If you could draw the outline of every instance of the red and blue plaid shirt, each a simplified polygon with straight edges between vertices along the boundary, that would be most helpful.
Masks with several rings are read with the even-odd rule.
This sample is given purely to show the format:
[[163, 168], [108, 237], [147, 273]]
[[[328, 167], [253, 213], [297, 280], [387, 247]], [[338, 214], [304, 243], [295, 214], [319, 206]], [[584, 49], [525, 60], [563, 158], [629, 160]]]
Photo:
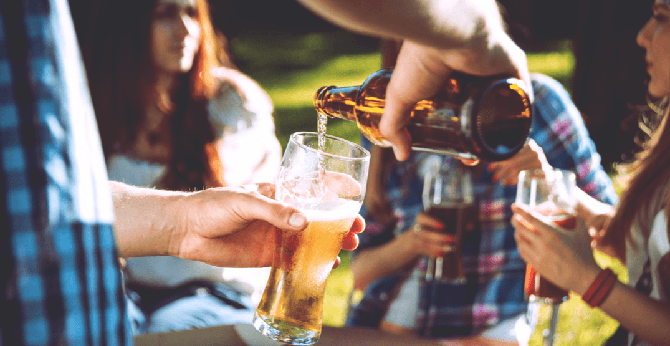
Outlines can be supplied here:
[[[526, 311], [527, 305], [523, 287], [526, 266], [519, 254], [514, 237], [514, 229], [510, 223], [512, 213], [509, 206], [515, 201], [516, 186], [504, 186], [494, 181], [486, 163], [474, 166], [472, 176], [475, 201], [479, 208], [479, 231], [465, 233], [463, 253], [467, 280], [464, 284], [439, 282], [435, 288], [437, 293], [435, 301], [425, 302], [430, 295], [425, 283], [422, 288], [416, 326], [425, 326], [426, 317], [430, 317], [432, 325], [426, 333], [434, 337], [450, 337], [476, 334], [507, 318], [513, 317]], [[530, 135], [544, 151], [549, 163], [555, 168], [576, 172], [578, 186], [592, 196], [606, 203], [614, 204], [617, 199], [612, 183], [600, 163], [600, 159], [579, 112], [560, 83], [546, 76], [536, 74], [531, 77], [535, 100], [533, 106], [533, 123]], [[397, 223], [390, 226], [378, 222], [363, 208], [362, 213], [367, 222], [366, 231], [360, 234], [361, 245], [351, 254], [389, 242], [397, 235], [410, 229], [417, 215], [422, 211], [422, 180], [416, 169], [429, 154], [413, 152], [409, 160], [397, 163], [385, 179], [386, 197], [390, 201]], [[348, 325], [377, 327], [390, 303], [393, 288], [408, 276], [403, 273], [397, 273], [378, 280], [368, 287], [361, 301], [350, 311], [347, 321]], [[413, 269], [424, 272], [427, 258], [422, 258]], [[449, 157], [444, 164], [452, 165], [455, 159]], [[360, 141], [369, 148], [371, 143], [364, 138]]]

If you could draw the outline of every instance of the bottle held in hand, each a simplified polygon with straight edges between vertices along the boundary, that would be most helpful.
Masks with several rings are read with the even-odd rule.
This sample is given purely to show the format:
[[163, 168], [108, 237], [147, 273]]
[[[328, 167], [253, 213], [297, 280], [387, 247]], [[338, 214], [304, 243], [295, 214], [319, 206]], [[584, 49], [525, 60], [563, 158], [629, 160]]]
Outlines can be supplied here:
[[[447, 81], [443, 89], [432, 98], [418, 102], [411, 113], [411, 120], [407, 127], [410, 133], [414, 150], [450, 155], [472, 160], [498, 161], [507, 159], [517, 153], [523, 146], [529, 134], [531, 125], [531, 108], [528, 89], [523, 81], [514, 78], [494, 77], [478, 77], [454, 72]], [[356, 122], [362, 133], [376, 145], [387, 147], [391, 145], [379, 132], [379, 124], [385, 105], [386, 91], [393, 69], [384, 69], [371, 74], [361, 86], [343, 87], [328, 86], [320, 88], [314, 96], [314, 106], [319, 113]]]

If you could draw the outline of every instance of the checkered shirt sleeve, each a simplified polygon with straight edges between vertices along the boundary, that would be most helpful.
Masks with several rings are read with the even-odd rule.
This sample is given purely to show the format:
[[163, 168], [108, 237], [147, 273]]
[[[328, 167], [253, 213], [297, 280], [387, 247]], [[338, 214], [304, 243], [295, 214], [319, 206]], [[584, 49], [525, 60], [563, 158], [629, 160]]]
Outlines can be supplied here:
[[1, 1], [0, 6], [0, 245], [0, 345], [126, 345], [132, 342], [126, 323], [121, 277], [112, 229], [113, 211], [99, 138], [68, 6], [66, 0], [26, 0], [22, 1]]

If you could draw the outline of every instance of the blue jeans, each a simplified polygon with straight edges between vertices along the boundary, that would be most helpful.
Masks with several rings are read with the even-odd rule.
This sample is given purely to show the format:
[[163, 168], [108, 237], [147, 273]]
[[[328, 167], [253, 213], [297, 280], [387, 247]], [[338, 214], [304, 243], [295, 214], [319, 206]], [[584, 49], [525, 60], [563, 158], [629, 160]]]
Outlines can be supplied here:
[[[142, 293], [140, 294], [130, 289], [127, 294], [128, 312], [134, 334], [156, 333], [213, 326], [238, 324], [242, 323], [251, 324], [255, 309], [249, 296], [242, 294], [223, 284], [216, 284], [208, 283], [205, 288], [197, 284], [189, 284], [176, 289], [169, 290], [170, 294], [165, 295], [166, 290], [159, 290], [155, 293], [148, 289], [137, 290]], [[163, 293], [163, 298], [159, 301], [148, 304], [143, 303]], [[143, 296], [147, 298], [143, 300]]]

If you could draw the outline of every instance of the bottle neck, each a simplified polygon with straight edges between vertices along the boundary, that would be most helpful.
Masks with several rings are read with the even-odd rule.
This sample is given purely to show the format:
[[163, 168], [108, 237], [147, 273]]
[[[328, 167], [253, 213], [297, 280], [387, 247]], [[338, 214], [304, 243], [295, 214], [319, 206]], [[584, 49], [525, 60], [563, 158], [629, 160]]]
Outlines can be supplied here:
[[357, 98], [359, 90], [359, 86], [349, 87], [340, 87], [331, 86], [320, 88], [316, 93], [313, 101], [317, 112], [331, 117], [340, 118], [356, 122], [357, 120], [355, 110]]

